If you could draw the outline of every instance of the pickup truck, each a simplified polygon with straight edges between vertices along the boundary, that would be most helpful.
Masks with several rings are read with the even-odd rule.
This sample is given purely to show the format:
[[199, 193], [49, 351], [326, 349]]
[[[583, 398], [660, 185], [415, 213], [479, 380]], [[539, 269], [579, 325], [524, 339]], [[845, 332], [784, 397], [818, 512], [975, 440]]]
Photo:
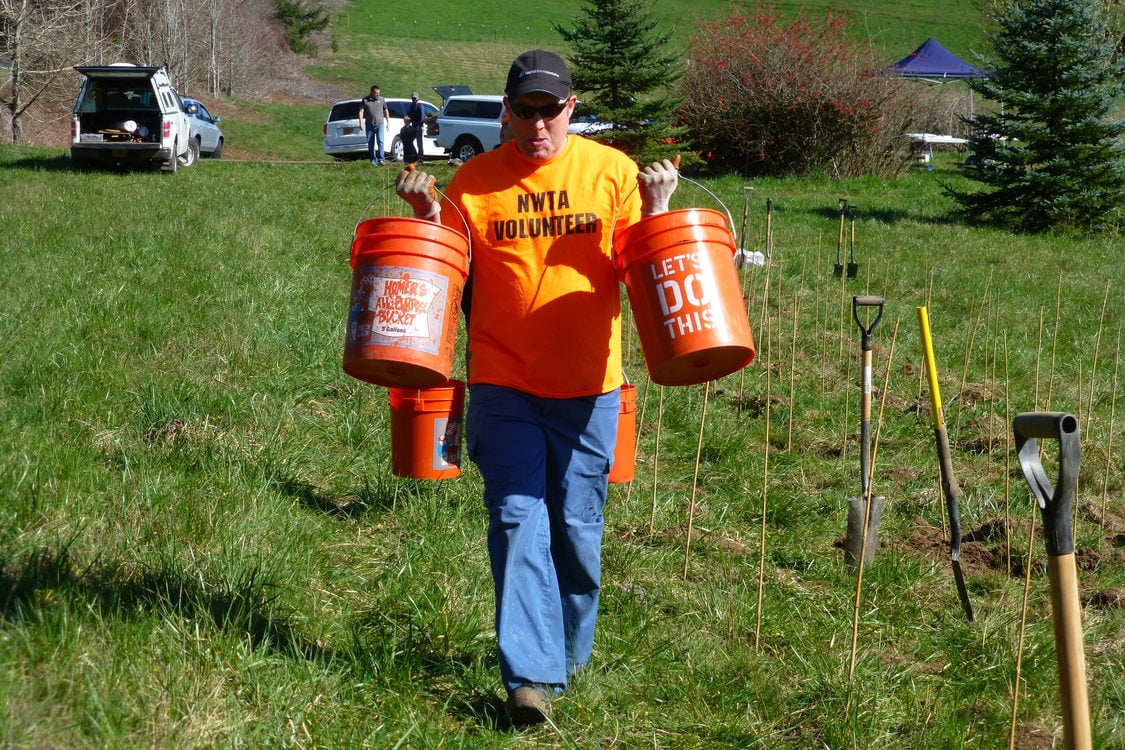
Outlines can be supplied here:
[[117, 166], [157, 165], [166, 173], [175, 173], [179, 166], [191, 166], [198, 157], [198, 144], [190, 135], [190, 121], [164, 67], [142, 66], [125, 63], [117, 63], [105, 66], [76, 66], [75, 70], [85, 76], [72, 112], [70, 155], [75, 166], [80, 168], [95, 163]]

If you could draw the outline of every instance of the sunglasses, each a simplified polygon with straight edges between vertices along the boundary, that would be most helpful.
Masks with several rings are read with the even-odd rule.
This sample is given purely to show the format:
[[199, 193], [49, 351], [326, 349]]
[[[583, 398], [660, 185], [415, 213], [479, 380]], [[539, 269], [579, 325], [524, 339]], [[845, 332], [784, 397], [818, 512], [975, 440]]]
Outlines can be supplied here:
[[547, 121], [551, 120], [556, 117], [567, 107], [569, 100], [562, 101], [539, 106], [532, 106], [518, 102], [508, 101], [509, 108], [513, 115], [523, 120], [540, 119]]

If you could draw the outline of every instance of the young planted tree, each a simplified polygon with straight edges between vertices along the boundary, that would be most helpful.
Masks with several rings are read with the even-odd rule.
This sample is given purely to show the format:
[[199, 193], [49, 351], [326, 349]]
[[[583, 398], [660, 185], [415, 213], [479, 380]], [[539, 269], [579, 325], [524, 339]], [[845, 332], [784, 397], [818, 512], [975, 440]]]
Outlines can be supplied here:
[[677, 102], [664, 94], [679, 76], [679, 55], [666, 50], [672, 31], [660, 30], [658, 22], [649, 15], [643, 5], [635, 0], [581, 0], [582, 11], [569, 30], [555, 23], [555, 29], [571, 47], [570, 64], [576, 90], [588, 95], [585, 99], [603, 121], [614, 124], [612, 130], [597, 134], [597, 139], [610, 143], [633, 156], [640, 163], [669, 157], [683, 148], [676, 143], [683, 131], [672, 126], [672, 115]]
[[989, 35], [996, 56], [984, 61], [995, 77], [969, 82], [974, 90], [999, 103], [998, 112], [974, 116], [970, 145], [979, 180], [991, 188], [979, 191], [947, 191], [959, 202], [961, 215], [1020, 231], [1039, 232], [1062, 226], [1080, 232], [1098, 232], [1120, 228], [1125, 199], [1125, 121], [1113, 115], [1118, 101], [1125, 93], [1125, 59], [1118, 55], [1107, 29], [1102, 0], [1012, 0], [993, 16], [998, 28]]

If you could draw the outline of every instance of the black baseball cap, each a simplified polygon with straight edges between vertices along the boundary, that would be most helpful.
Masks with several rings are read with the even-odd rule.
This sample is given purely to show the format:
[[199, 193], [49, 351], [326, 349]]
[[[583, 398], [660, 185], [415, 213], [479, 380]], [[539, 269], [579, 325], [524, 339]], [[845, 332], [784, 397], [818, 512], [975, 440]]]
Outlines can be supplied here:
[[571, 94], [572, 84], [570, 73], [565, 61], [556, 54], [542, 50], [532, 50], [519, 55], [513, 62], [508, 74], [505, 92], [510, 99], [517, 99], [532, 92], [542, 92], [555, 96], [560, 100], [568, 98]]

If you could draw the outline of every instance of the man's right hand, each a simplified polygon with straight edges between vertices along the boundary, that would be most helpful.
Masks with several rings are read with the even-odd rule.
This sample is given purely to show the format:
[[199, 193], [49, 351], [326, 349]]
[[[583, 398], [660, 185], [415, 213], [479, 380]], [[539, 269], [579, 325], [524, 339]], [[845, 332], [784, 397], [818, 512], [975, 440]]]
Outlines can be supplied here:
[[417, 170], [412, 162], [399, 174], [396, 180], [396, 193], [413, 208], [415, 218], [437, 221], [440, 219], [440, 205], [437, 191], [435, 187], [436, 177]]

